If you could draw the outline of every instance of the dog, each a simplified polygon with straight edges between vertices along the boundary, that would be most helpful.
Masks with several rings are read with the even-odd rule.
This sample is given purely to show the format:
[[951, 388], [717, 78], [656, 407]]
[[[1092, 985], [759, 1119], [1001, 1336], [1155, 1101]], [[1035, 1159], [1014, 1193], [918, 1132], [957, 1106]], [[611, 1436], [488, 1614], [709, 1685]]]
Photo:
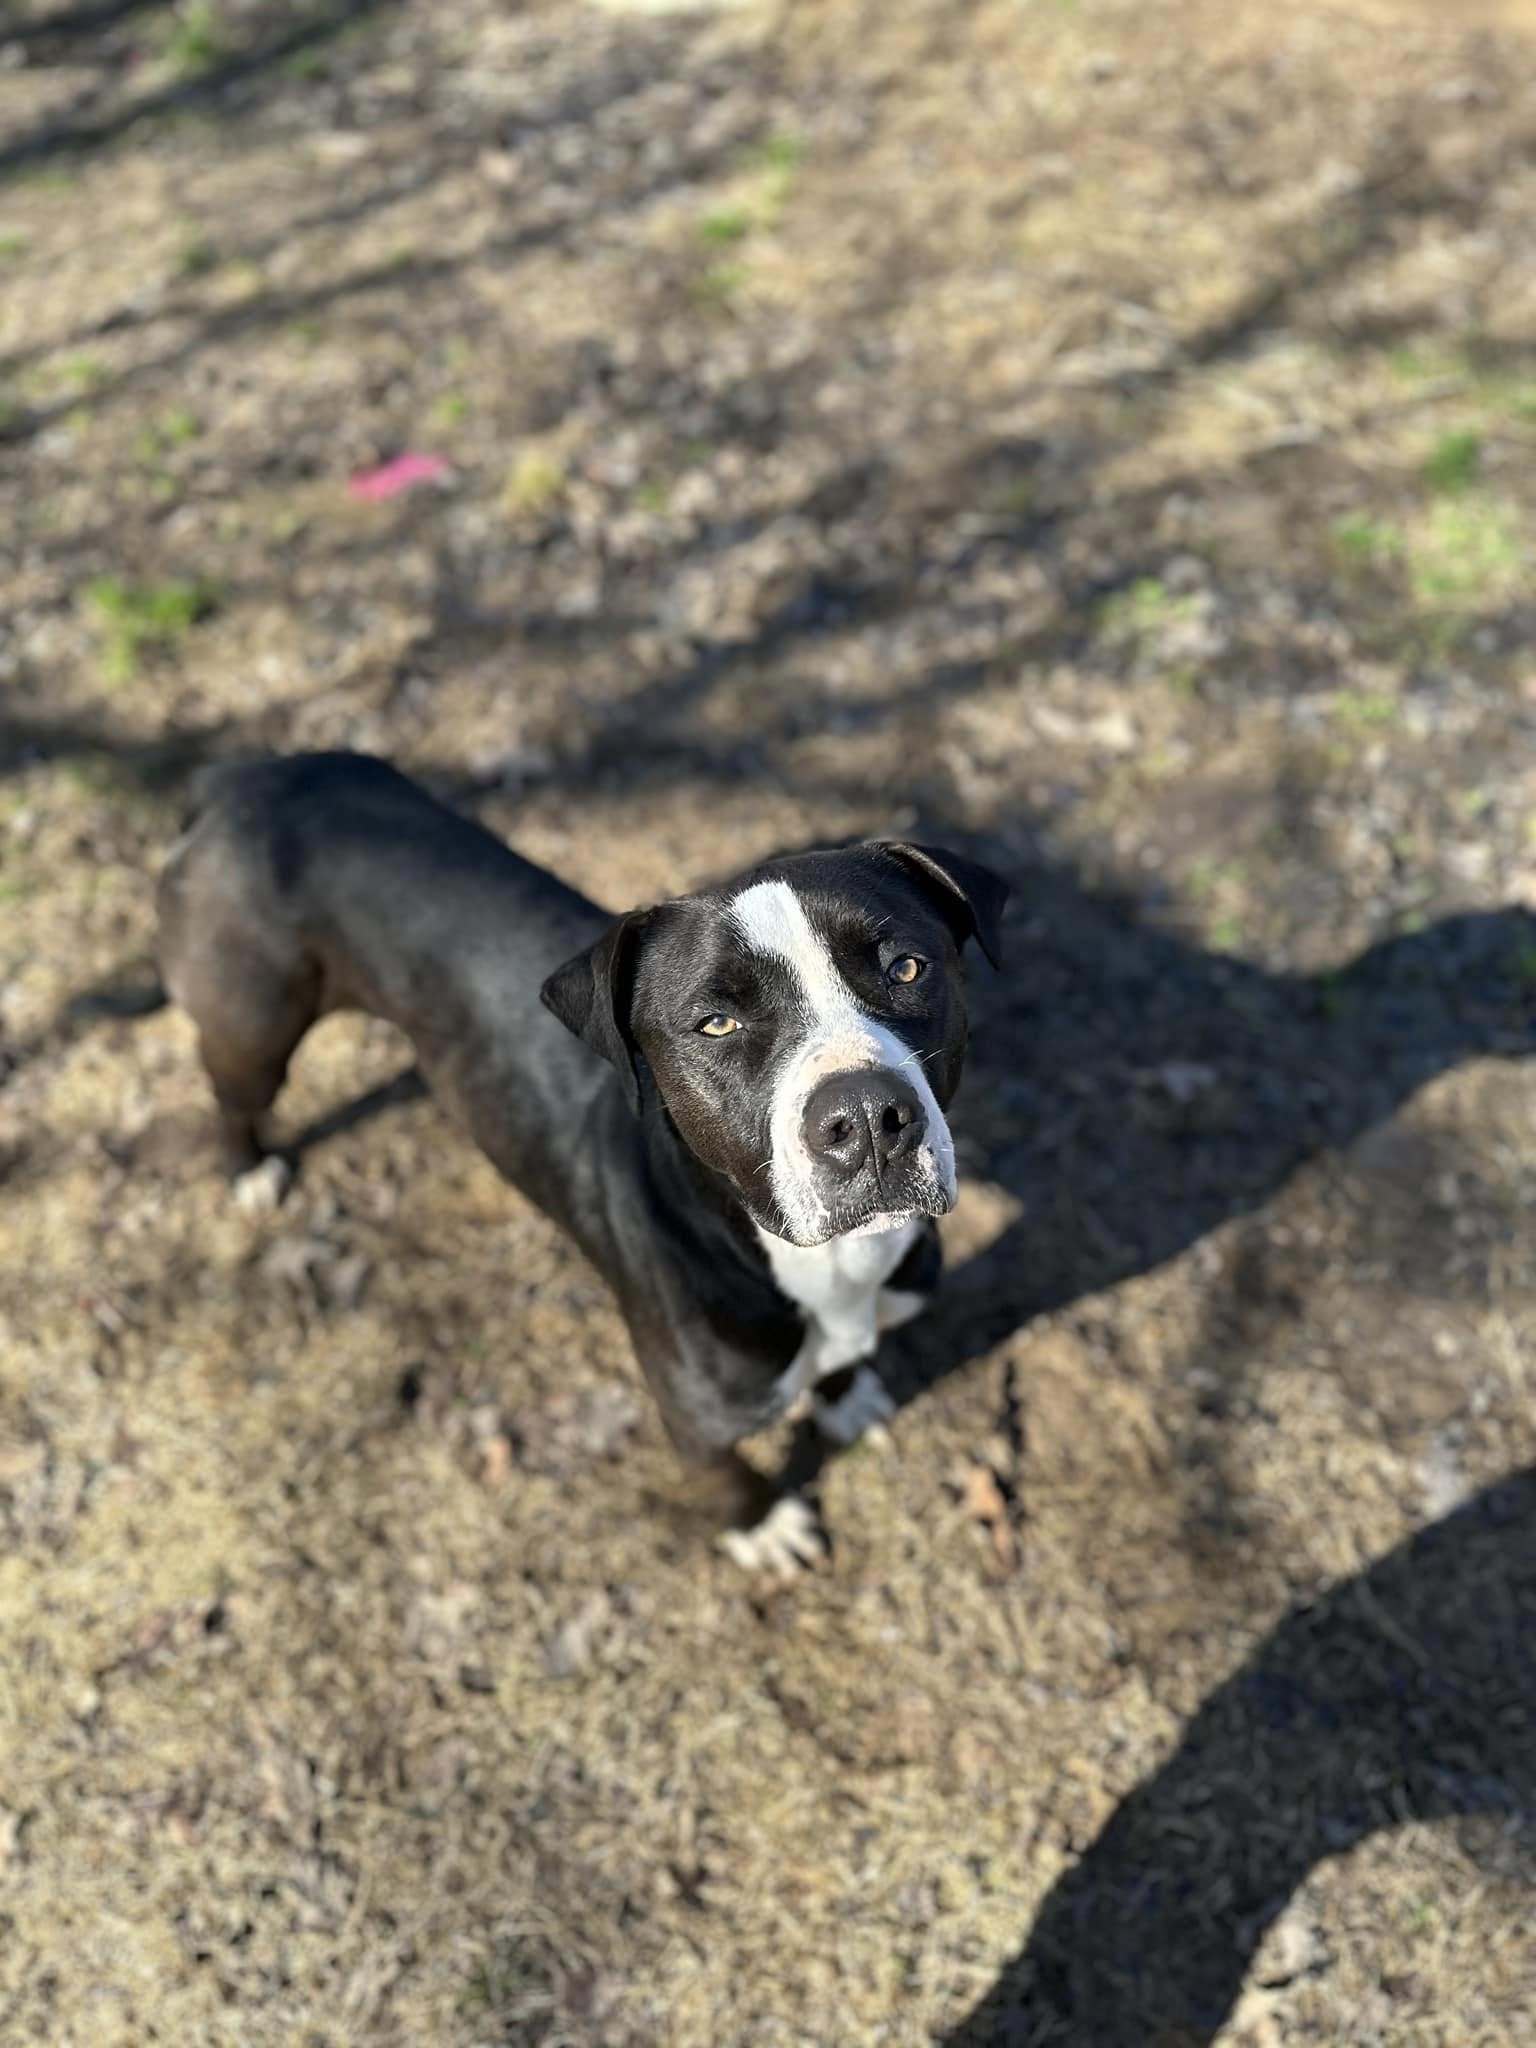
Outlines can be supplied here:
[[377, 758], [324, 752], [206, 770], [158, 888], [160, 966], [167, 991], [191, 1017], [217, 1105], [223, 1162], [241, 1194], [280, 1199], [287, 1168], [261, 1131], [297, 1046], [318, 1017], [347, 1008], [384, 1017], [407, 1033], [431, 1090], [505, 1176], [568, 1232], [611, 1287], [670, 1437], [725, 1523], [722, 1541], [741, 1566], [790, 1576], [821, 1553], [812, 1509], [757, 1475], [734, 1447], [800, 1404], [833, 1441], [849, 1442], [892, 1411], [872, 1363], [880, 1334], [917, 1314], [939, 1277], [936, 1221], [956, 1199], [955, 1151], [944, 1113], [960, 1081], [967, 1034], [960, 953], [974, 939], [996, 967], [1006, 884], [976, 862], [922, 845], [881, 841], [769, 859], [725, 885], [613, 917]]

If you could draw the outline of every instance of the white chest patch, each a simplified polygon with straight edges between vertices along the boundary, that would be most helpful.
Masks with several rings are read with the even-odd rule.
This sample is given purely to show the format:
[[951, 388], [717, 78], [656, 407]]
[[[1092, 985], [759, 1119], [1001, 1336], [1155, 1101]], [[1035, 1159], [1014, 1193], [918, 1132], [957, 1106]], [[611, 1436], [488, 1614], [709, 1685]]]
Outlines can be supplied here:
[[874, 1353], [881, 1324], [881, 1293], [925, 1224], [919, 1216], [881, 1233], [838, 1237], [813, 1248], [800, 1248], [760, 1230], [759, 1234], [776, 1284], [801, 1310], [807, 1321], [806, 1337], [790, 1369], [793, 1380], [790, 1396], [814, 1386], [816, 1381]]

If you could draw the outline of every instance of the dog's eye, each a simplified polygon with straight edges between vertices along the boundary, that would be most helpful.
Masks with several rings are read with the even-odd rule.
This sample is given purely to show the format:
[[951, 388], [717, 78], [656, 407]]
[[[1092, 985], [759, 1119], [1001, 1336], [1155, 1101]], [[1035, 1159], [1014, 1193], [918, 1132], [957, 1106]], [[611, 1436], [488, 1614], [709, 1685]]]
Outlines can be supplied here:
[[722, 1013], [714, 1013], [702, 1019], [695, 1028], [705, 1036], [720, 1038], [733, 1034], [741, 1028], [739, 1020]]
[[894, 960], [886, 970], [887, 978], [892, 982], [904, 985], [911, 985], [919, 979], [925, 970], [927, 963], [916, 956], [901, 956]]

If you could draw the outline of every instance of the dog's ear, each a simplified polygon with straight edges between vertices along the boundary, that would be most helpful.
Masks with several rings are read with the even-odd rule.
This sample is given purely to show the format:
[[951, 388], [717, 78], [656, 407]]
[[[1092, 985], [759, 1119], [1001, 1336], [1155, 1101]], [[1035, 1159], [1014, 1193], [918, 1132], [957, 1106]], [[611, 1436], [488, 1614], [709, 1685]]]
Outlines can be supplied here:
[[639, 1050], [630, 1031], [630, 1007], [639, 942], [652, 913], [638, 910], [617, 919], [594, 944], [553, 972], [542, 985], [541, 1001], [568, 1029], [615, 1067], [633, 1111], [640, 1108]]
[[994, 969], [1001, 966], [1001, 916], [1010, 891], [1009, 884], [985, 866], [945, 850], [906, 842], [877, 842], [879, 849], [897, 861], [921, 887], [946, 920], [959, 943], [974, 936]]

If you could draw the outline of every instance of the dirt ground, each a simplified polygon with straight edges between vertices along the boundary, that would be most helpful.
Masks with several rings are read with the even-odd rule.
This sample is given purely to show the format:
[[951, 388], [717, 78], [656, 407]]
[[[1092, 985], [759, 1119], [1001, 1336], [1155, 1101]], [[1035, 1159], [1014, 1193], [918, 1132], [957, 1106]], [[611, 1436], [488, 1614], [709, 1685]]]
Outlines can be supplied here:
[[[864, 2048], [864, 2044], [1501, 2048], [1536, 2036], [1536, 655], [1536, 8], [1382, 0], [784, 0], [776, 6], [568, 0], [10, 0], [0, 36], [0, 2042], [229, 2048]], [[820, 1472], [831, 1562], [788, 1591], [753, 1583], [658, 1510], [673, 1470], [602, 1286], [423, 1100], [387, 1086], [409, 1057], [385, 1027], [337, 1019], [306, 1044], [282, 1109], [302, 1170], [276, 1215], [237, 1213], [215, 1178], [186, 1020], [152, 1004], [151, 884], [193, 766], [258, 747], [386, 750], [603, 901], [629, 906], [794, 844], [897, 829], [972, 850], [1013, 878], [1007, 970], [973, 975], [977, 1044], [956, 1122], [967, 1181], [942, 1302], [890, 1352], [895, 1432]], [[371, 502], [347, 482], [405, 451], [442, 459], [438, 480]]]

